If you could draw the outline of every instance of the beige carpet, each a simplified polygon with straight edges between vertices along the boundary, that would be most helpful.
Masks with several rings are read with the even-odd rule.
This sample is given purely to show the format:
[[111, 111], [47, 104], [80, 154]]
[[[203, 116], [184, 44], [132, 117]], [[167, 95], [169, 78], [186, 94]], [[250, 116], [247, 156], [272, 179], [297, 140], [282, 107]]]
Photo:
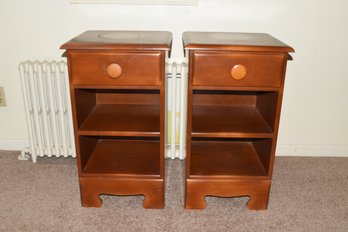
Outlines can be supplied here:
[[0, 232], [15, 231], [119, 231], [136, 232], [149, 231], [176, 231], [181, 232], [200, 231], [240, 231], [298, 231], [348, 232], [348, 158], [303, 158], [277, 157], [273, 182], [268, 211], [250, 211], [244, 206], [249, 198], [219, 198], [211, 197], [207, 198], [208, 206], [206, 210], [200, 211], [189, 211], [183, 209], [183, 162], [177, 160], [173, 161], [167, 161], [167, 180], [166, 203], [165, 209], [159, 210], [146, 210], [142, 208], [142, 197], [120, 197], [102, 196], [104, 204], [102, 208], [81, 208], [75, 163], [75, 159], [39, 158], [37, 164], [26, 161], [17, 161], [18, 152], [12, 152], [0, 151]]

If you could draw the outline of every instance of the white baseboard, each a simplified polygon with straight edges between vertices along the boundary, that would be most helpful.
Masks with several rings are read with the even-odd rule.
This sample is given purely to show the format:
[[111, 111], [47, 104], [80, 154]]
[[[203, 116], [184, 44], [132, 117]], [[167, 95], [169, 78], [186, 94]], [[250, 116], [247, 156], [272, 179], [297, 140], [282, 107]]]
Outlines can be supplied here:
[[276, 154], [278, 156], [307, 156], [328, 157], [348, 157], [348, 145], [342, 145], [320, 144], [279, 144], [277, 145]]
[[[276, 156], [307, 156], [328, 157], [348, 157], [348, 145], [339, 145], [317, 144], [277, 144]], [[29, 139], [0, 139], [0, 150], [16, 150], [20, 151], [24, 148], [29, 146]]]
[[17, 150], [19, 151], [23, 149], [24, 148], [29, 146], [29, 140], [27, 139], [0, 139], [0, 150]]

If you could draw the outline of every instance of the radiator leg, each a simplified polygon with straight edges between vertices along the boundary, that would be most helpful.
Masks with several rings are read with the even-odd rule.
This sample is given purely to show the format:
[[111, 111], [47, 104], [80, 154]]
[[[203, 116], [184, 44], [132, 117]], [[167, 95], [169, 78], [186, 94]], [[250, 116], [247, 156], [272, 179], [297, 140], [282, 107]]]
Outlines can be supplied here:
[[29, 160], [30, 156], [29, 155], [29, 148], [27, 147], [21, 150], [21, 154], [18, 156], [18, 160], [27, 160], [25, 161]]

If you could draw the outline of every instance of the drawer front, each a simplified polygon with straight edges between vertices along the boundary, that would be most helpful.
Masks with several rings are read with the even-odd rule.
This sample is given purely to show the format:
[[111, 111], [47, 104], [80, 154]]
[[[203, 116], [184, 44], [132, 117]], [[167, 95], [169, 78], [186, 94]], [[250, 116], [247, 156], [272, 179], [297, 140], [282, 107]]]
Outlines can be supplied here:
[[283, 66], [285, 55], [281, 54], [252, 54], [230, 53], [219, 53], [195, 52], [193, 55], [193, 86], [234, 86], [243, 87], [241, 86], [250, 87], [280, 87], [281, 83]]
[[115, 53], [111, 52], [69, 52], [70, 62], [70, 66], [73, 84], [100, 85], [115, 85], [148, 86], [161, 85], [161, 67], [164, 57], [161, 52], [142, 53], [120, 52]]

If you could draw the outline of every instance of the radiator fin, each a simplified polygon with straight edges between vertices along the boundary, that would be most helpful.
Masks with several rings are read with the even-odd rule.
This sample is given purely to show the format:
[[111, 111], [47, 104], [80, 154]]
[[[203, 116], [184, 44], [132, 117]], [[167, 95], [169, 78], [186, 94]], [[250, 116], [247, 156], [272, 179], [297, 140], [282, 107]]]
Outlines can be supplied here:
[[188, 84], [187, 65], [185, 62], [174, 62], [169, 60], [167, 64], [167, 83], [166, 87], [167, 99], [167, 147], [166, 158], [170, 158], [173, 159], [177, 158], [181, 159], [185, 159], [186, 155], [186, 126], [187, 104], [187, 88]]

